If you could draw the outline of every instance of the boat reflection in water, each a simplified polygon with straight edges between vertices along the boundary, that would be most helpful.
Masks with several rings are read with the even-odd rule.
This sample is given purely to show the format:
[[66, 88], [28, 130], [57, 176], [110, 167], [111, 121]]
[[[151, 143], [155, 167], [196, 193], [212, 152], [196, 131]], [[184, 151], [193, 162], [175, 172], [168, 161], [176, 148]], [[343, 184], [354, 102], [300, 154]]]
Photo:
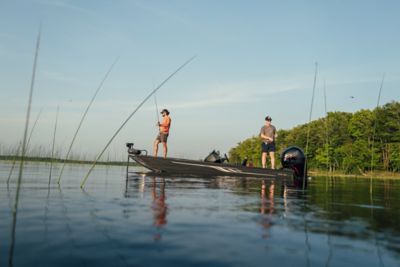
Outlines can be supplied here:
[[[162, 235], [168, 222], [167, 217], [171, 210], [167, 203], [167, 191], [175, 195], [177, 190], [179, 190], [179, 195], [195, 196], [199, 193], [195, 190], [210, 189], [220, 189], [223, 194], [219, 194], [220, 198], [217, 202], [211, 198], [203, 203], [203, 205], [207, 202], [217, 210], [236, 210], [238, 207], [238, 212], [250, 211], [254, 214], [258, 214], [255, 223], [262, 226], [265, 231], [261, 237], [266, 239], [270, 237], [269, 230], [275, 224], [277, 219], [286, 217], [288, 210], [287, 198], [289, 190], [295, 194], [291, 197], [298, 198], [296, 187], [291, 184], [287, 185], [286, 181], [279, 178], [267, 178], [263, 179], [247, 177], [233, 177], [225, 176], [210, 178], [187, 178], [168, 176], [164, 177], [143, 173], [139, 176], [132, 176], [127, 179], [127, 185], [125, 196], [129, 198], [140, 198], [144, 200], [150, 208], [152, 220], [152, 225], [155, 231], [154, 240], [158, 241], [162, 239]], [[230, 196], [240, 196], [246, 194], [246, 199], [251, 201], [249, 202], [245, 201], [237, 206], [229, 202]], [[199, 201], [195, 209], [202, 208]], [[189, 202], [184, 205], [191, 205]]]

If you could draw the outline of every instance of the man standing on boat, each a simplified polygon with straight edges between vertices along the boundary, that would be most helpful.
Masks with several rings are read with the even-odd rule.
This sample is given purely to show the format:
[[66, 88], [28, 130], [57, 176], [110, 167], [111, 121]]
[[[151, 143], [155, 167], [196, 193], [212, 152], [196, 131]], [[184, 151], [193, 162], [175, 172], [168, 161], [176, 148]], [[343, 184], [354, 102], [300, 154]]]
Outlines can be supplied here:
[[159, 128], [159, 133], [154, 142], [154, 156], [157, 157], [158, 150], [158, 146], [160, 142], [163, 144], [164, 158], [166, 158], [168, 149], [167, 144], [167, 140], [169, 135], [169, 131], [171, 124], [171, 119], [169, 116], [169, 112], [167, 109], [163, 109], [161, 112], [163, 119], [162, 123], [158, 122], [157, 125]]
[[262, 167], [266, 169], [267, 153], [268, 153], [270, 157], [271, 165], [271, 169], [275, 169], [275, 141], [278, 136], [276, 130], [275, 125], [274, 127], [271, 123], [272, 119], [270, 116], [266, 116], [265, 121], [265, 125], [261, 128], [260, 132], [260, 136], [262, 140], [261, 149], [262, 147]]

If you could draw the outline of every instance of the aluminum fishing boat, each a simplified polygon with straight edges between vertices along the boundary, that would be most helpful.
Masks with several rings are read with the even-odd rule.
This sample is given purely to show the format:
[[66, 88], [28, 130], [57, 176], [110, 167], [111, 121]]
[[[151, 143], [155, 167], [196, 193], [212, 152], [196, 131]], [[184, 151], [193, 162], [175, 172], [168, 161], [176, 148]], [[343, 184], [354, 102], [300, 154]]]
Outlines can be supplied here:
[[154, 173], [160, 175], [164, 175], [186, 177], [204, 177], [202, 178], [223, 176], [242, 177], [269, 178], [278, 178], [293, 179], [294, 183], [301, 185], [304, 177], [306, 177], [305, 166], [305, 156], [302, 150], [296, 147], [290, 147], [284, 150], [281, 157], [282, 169], [271, 169], [255, 167], [250, 167], [239, 165], [229, 164], [227, 157], [223, 158], [217, 152], [213, 151], [203, 161], [175, 158], [168, 158], [156, 157], [147, 155], [147, 151], [143, 150], [135, 149], [133, 143], [127, 143], [128, 153], [127, 176], [129, 172], [129, 161], [133, 160], [142, 166]]

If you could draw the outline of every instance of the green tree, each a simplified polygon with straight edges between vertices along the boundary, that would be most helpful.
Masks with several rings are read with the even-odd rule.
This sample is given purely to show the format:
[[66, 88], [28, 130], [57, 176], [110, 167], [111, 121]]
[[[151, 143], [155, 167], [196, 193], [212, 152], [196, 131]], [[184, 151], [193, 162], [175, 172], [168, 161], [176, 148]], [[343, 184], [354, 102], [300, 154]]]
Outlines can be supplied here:
[[[279, 162], [279, 152], [285, 148], [291, 146], [297, 146], [301, 148], [305, 151], [307, 142], [307, 136], [309, 131], [308, 149], [307, 154], [308, 162], [308, 166], [312, 168], [329, 168], [333, 170], [341, 170], [348, 173], [363, 173], [367, 171], [371, 168], [388, 170], [393, 171], [400, 171], [400, 102], [391, 102], [372, 110], [361, 110], [354, 113], [340, 112], [329, 112], [325, 118], [321, 118], [306, 124], [299, 125], [291, 129], [278, 130], [277, 149], [277, 162]], [[241, 142], [234, 148], [230, 149], [230, 158], [239, 164], [246, 157], [253, 160], [259, 166], [261, 154], [260, 147], [261, 140], [257, 137], [252, 137]]]

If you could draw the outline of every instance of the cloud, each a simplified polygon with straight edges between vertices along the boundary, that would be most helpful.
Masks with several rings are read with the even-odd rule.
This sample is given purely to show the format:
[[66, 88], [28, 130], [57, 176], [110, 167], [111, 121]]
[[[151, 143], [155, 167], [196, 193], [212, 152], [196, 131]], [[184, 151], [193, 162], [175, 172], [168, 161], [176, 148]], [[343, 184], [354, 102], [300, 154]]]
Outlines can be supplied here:
[[80, 81], [78, 79], [71, 76], [67, 76], [59, 72], [52, 71], [46, 70], [41, 70], [39, 76], [40, 80], [47, 80], [59, 82], [62, 82], [71, 83]]
[[83, 8], [79, 6], [72, 4], [72, 1], [64, 0], [36, 0], [37, 3], [42, 5], [55, 7], [58, 8], [67, 9], [82, 12], [86, 13], [90, 13], [89, 10]]
[[192, 100], [184, 99], [179, 99], [179, 101], [167, 104], [175, 109], [198, 108], [206, 108], [218, 106], [230, 105], [238, 103], [253, 103], [258, 101], [269, 95], [295, 90], [307, 88], [305, 83], [300, 81], [273, 82], [271, 81], [253, 81], [249, 82], [228, 83], [211, 86], [206, 90], [203, 90], [197, 87], [196, 93], [189, 96]]
[[157, 17], [165, 19], [167, 21], [174, 21], [184, 25], [189, 25], [188, 21], [183, 18], [183, 17], [178, 15], [177, 13], [165, 8], [171, 6], [171, 5], [164, 6], [164, 8], [160, 8], [160, 6], [155, 7], [150, 5], [148, 1], [142, 1], [144, 2], [137, 1], [133, 1], [132, 4], [137, 7], [152, 14]]

